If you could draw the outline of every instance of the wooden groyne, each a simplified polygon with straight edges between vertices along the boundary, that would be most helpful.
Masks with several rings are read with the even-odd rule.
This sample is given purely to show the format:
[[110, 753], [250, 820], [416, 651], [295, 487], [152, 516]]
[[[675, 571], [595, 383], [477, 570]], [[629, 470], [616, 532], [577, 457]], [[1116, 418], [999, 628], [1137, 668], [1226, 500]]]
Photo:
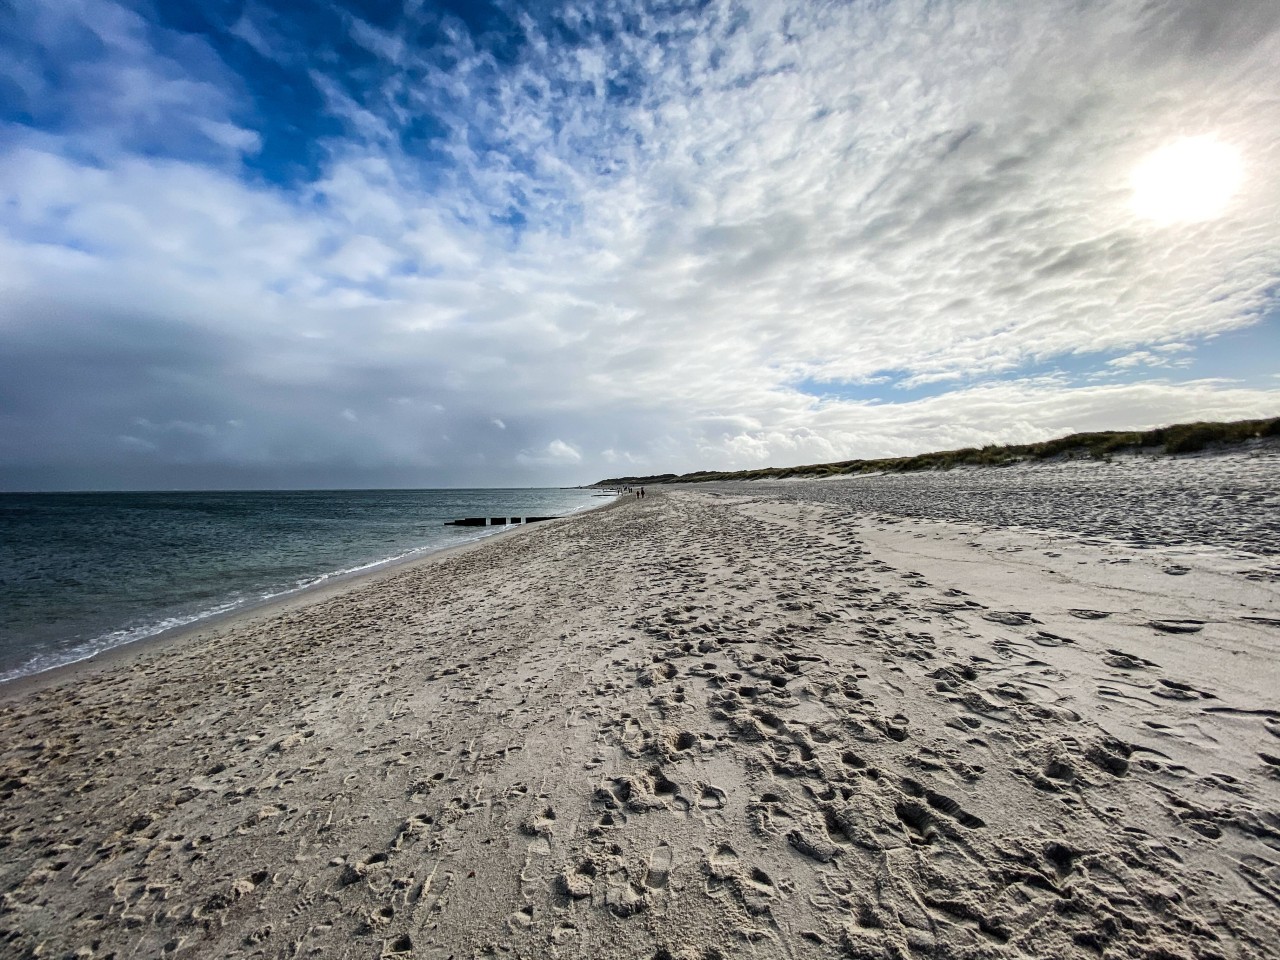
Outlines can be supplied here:
[[524, 517], [471, 517], [454, 520], [446, 521], [444, 525], [455, 526], [504, 526], [539, 522], [559, 518], [555, 516], [528, 516]]

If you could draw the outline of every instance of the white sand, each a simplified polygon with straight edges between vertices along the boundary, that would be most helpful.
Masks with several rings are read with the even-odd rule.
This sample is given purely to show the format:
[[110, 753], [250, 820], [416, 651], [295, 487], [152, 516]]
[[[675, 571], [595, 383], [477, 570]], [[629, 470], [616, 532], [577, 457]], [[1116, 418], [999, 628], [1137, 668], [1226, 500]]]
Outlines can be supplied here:
[[[4, 956], [507, 957], [1280, 957], [1280, 580], [1266, 529], [1277, 524], [1275, 460], [1239, 458], [1168, 466], [1071, 466], [931, 477], [664, 491], [416, 567], [10, 694], [0, 710], [0, 950]], [[1005, 512], [1050, 481], [1062, 494], [1030, 528], [1010, 529]], [[1214, 531], [1191, 512], [1200, 504], [1234, 529]]]

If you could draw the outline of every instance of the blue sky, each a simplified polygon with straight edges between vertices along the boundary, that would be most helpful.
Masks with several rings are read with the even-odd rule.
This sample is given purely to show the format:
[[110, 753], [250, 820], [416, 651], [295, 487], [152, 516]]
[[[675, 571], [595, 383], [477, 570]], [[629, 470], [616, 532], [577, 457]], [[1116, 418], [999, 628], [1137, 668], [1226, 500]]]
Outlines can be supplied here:
[[[1279, 312], [1280, 14], [1274, 4], [877, 2], [521, 3], [14, 2], [0, 8], [0, 488], [560, 484], [631, 472], [752, 467], [1039, 439], [1070, 431], [1280, 414]], [[1236, 166], [1200, 168], [1149, 203], [1150, 160], [1186, 143], [1210, 143]], [[1219, 188], [1208, 215], [1180, 210], [1186, 195]]]

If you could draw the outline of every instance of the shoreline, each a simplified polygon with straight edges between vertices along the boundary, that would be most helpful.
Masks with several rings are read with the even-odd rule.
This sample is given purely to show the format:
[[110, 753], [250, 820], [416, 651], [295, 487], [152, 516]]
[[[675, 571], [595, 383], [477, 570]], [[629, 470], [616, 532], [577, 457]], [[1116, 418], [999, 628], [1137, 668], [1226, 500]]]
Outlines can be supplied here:
[[326, 599], [420, 565], [427, 565], [453, 555], [470, 551], [516, 534], [525, 529], [609, 509], [623, 498], [617, 495], [613, 501], [535, 524], [508, 525], [498, 532], [483, 535], [471, 540], [413, 555], [375, 562], [362, 569], [344, 573], [324, 575], [320, 581], [263, 599], [248, 602], [233, 609], [200, 617], [196, 620], [105, 649], [80, 659], [0, 682], [0, 704], [66, 680], [72, 680], [126, 663], [133, 658], [172, 644], [180, 644], [210, 631], [230, 628]]
[[[1279, 946], [1280, 714], [1271, 701], [1280, 677], [1280, 574], [1219, 550], [1186, 550], [1206, 501], [1200, 488], [1181, 501], [1166, 494], [1190, 481], [1186, 471], [1147, 475], [1131, 496], [1158, 504], [1150, 516], [1133, 511], [1103, 481], [1043, 505], [1086, 532], [1122, 509], [1147, 538], [1124, 543], [998, 522], [1044, 497], [1007, 475], [1001, 493], [916, 482], [712, 491], [660, 490], [380, 574], [337, 586], [0, 702], [0, 940], [18, 955], [217, 957], [364, 956], [395, 958], [605, 956], [626, 960], [717, 960], [740, 955], [792, 960], [938, 956], [967, 960], [1018, 960], [1029, 956], [1268, 960]], [[1259, 467], [1234, 479], [1206, 469], [1216, 517], [1255, 517], [1238, 544], [1261, 542], [1277, 478]]]

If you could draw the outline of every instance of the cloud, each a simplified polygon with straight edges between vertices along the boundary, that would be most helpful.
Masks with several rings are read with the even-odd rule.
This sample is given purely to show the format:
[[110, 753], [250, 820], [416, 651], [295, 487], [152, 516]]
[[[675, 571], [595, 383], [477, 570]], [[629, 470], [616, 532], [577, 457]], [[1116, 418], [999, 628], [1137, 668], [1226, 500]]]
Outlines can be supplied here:
[[[1230, 16], [1183, 5], [782, 4], [747, 8], [712, 1], [698, 15], [572, 4], [480, 25], [420, 9], [391, 24], [324, 12], [305, 24], [285, 9], [249, 3], [234, 22], [195, 35], [106, 0], [51, 6], [23, 0], [5, 33], [18, 45], [0, 68], [8, 101], [0, 170], [0, 457], [28, 477], [120, 476], [123, 436], [152, 446], [128, 451], [127, 468], [262, 483], [531, 483], [585, 480], [615, 464], [647, 464], [656, 471], [871, 456], [1112, 426], [1274, 413], [1280, 404], [1273, 378], [1235, 384], [1196, 372], [1198, 350], [1232, 330], [1266, 345], [1279, 273], [1280, 105], [1269, 93], [1280, 30], [1270, 3], [1235, 4]], [[1215, 135], [1245, 158], [1240, 189], [1220, 219], [1162, 228], [1132, 209], [1130, 172], [1158, 147], [1187, 132]], [[139, 430], [136, 421], [222, 425], [210, 434]], [[305, 137], [289, 133], [311, 113], [281, 99], [286, 88], [316, 107]]]
[[542, 450], [531, 453], [524, 450], [516, 456], [517, 461], [523, 465], [530, 466], [557, 465], [572, 465], [581, 464], [583, 457], [579, 450], [571, 444], [557, 438], [548, 443]]
[[116, 438], [122, 448], [129, 450], [146, 453], [153, 453], [158, 449], [156, 445], [144, 439], [130, 435], [122, 435]]
[[1154, 367], [1185, 367], [1191, 365], [1191, 357], [1178, 357], [1170, 355], [1170, 351], [1157, 349], [1157, 350], [1142, 350], [1134, 351], [1106, 361], [1106, 366], [1115, 370], [1128, 370], [1139, 366]]
[[583, 460], [581, 453], [573, 446], [559, 439], [555, 439], [548, 444], [547, 451], [548, 457], [555, 461], [570, 463], [579, 463]]

